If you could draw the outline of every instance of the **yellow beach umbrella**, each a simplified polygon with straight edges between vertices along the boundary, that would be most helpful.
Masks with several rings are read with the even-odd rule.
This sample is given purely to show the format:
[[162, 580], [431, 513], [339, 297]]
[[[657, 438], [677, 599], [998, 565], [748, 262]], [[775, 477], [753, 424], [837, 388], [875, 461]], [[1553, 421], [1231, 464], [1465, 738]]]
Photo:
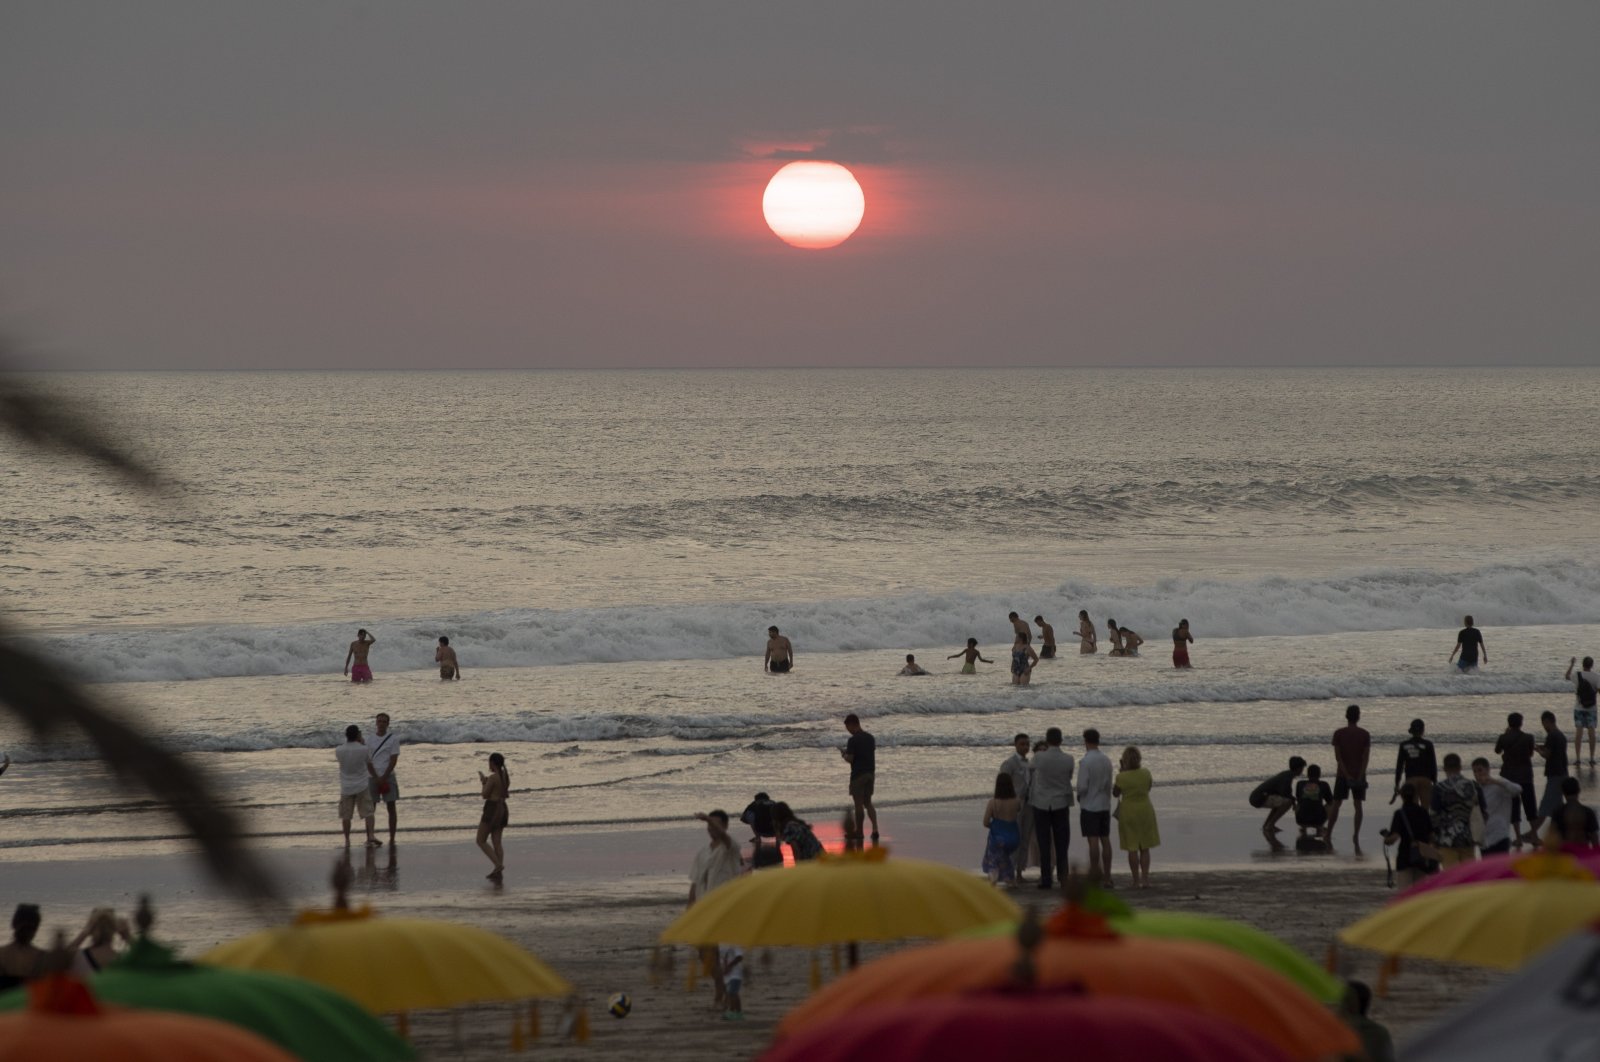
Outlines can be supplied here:
[[1339, 939], [1345, 943], [1395, 957], [1402, 956], [1435, 959], [1512, 971], [1576, 930], [1600, 919], [1600, 882], [1556, 878], [1534, 881], [1515, 880], [1466, 885], [1432, 891], [1386, 907], [1340, 931]]
[[200, 960], [211, 965], [276, 972], [315, 981], [344, 995], [376, 1014], [451, 1007], [474, 1003], [569, 996], [573, 988], [534, 955], [498, 935], [467, 925], [422, 919], [381, 917], [364, 908], [357, 910], [312, 911], [303, 913], [291, 927], [262, 931], [213, 949]]
[[761, 871], [721, 886], [688, 909], [662, 933], [661, 942], [696, 945], [729, 944], [745, 946], [810, 946], [859, 941], [886, 941], [917, 937], [943, 937], [997, 921], [1018, 919], [1018, 906], [980, 877], [938, 863], [888, 858], [887, 849], [879, 849], [823, 856], [790, 868]]

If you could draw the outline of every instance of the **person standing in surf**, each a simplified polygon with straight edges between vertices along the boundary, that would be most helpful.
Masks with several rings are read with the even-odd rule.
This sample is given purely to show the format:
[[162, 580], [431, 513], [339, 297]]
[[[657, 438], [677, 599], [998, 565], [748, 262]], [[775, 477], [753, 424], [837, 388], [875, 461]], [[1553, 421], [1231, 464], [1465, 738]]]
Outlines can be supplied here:
[[1040, 658], [1054, 658], [1056, 654], [1056, 641], [1053, 626], [1045, 621], [1042, 616], [1036, 616], [1033, 621], [1041, 630], [1041, 645], [1039, 651]]
[[1189, 626], [1189, 622], [1186, 618], [1180, 620], [1179, 625], [1173, 630], [1172, 635], [1174, 643], [1173, 658], [1174, 667], [1180, 669], [1187, 669], [1192, 667], [1189, 657], [1187, 646], [1194, 642]]
[[1138, 656], [1140, 646], [1144, 645], [1144, 639], [1129, 627], [1124, 626], [1119, 628], [1121, 651], [1120, 655], [1127, 656]]
[[1012, 647], [1011, 660], [1012, 684], [1020, 686], [1030, 684], [1033, 667], [1038, 663], [1039, 655], [1029, 643], [1027, 633], [1019, 629]]
[[1600, 676], [1595, 673], [1593, 657], [1585, 657], [1582, 662], [1582, 669], [1573, 673], [1578, 660], [1574, 657], [1569, 662], [1564, 678], [1574, 682], [1576, 697], [1574, 711], [1573, 764], [1582, 763], [1581, 749], [1585, 730], [1588, 734], [1590, 751], [1589, 766], [1595, 766], [1595, 751], [1597, 704], [1600, 699]]
[[1080, 610], [1079, 617], [1080, 654], [1093, 654], [1097, 652], [1097, 634], [1096, 629], [1086, 610]]
[[975, 661], [981, 661], [992, 665], [993, 661], [981, 656], [976, 637], [968, 637], [966, 648], [948, 656], [947, 659], [965, 658], [960, 674], [967, 675], [976, 674]]
[[369, 754], [370, 791], [375, 813], [377, 805], [381, 803], [386, 807], [389, 830], [389, 842], [391, 846], [395, 845], [397, 828], [397, 803], [399, 787], [393, 773], [400, 753], [398, 737], [390, 730], [390, 716], [386, 713], [378, 713], [375, 718], [376, 738]]
[[1474, 617], [1468, 614], [1464, 619], [1464, 628], [1458, 632], [1457, 643], [1451, 654], [1450, 658], [1461, 672], [1465, 673], [1476, 669], [1481, 661], [1487, 664], [1487, 651], [1481, 633], [1474, 625]]
[[1031, 644], [1032, 636], [1032, 630], [1026, 621], [1022, 620], [1017, 612], [1013, 611], [1008, 614], [1008, 618], [1013, 628], [1015, 636], [1025, 642]]
[[458, 680], [462, 677], [455, 650], [451, 647], [447, 636], [440, 636], [436, 650], [436, 662], [440, 669], [440, 680]]
[[792, 645], [789, 639], [781, 635], [777, 626], [769, 626], [768, 631], [769, 637], [766, 647], [764, 662], [764, 670], [775, 674], [786, 673], [792, 670], [794, 659]]
[[368, 662], [368, 656], [371, 647], [375, 642], [375, 638], [366, 629], [359, 629], [357, 639], [350, 644], [343, 671], [354, 683], [364, 683], [373, 681], [373, 675]]
[[1117, 657], [1124, 656], [1125, 652], [1123, 647], [1121, 631], [1115, 620], [1108, 618], [1107, 628], [1109, 648], [1108, 655]]

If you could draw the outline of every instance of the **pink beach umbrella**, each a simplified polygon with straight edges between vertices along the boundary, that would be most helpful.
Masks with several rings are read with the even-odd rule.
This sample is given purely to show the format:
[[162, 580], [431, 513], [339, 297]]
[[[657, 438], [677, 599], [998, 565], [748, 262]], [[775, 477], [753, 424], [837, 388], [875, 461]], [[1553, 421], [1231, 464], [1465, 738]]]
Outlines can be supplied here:
[[1510, 853], [1488, 856], [1476, 861], [1459, 864], [1441, 872], [1422, 879], [1396, 895], [1390, 902], [1398, 903], [1434, 890], [1463, 885], [1521, 878], [1535, 880], [1548, 876], [1550, 870], [1559, 865], [1571, 866], [1574, 862], [1580, 870], [1595, 878], [1600, 878], [1600, 849], [1588, 849], [1571, 846], [1558, 853], [1540, 850], [1531, 854]]

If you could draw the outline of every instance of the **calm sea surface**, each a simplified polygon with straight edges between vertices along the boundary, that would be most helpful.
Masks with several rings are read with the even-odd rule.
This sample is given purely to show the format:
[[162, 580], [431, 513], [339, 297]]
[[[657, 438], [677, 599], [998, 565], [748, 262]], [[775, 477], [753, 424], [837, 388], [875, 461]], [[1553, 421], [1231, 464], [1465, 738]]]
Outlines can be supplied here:
[[[839, 716], [856, 710], [880, 739], [880, 793], [887, 802], [953, 798], [987, 790], [1013, 731], [1098, 724], [1110, 746], [1140, 743], [1160, 783], [1246, 783], [1296, 751], [1322, 757], [1347, 700], [1360, 700], [1385, 748], [1419, 714], [1444, 748], [1477, 754], [1508, 711], [1569, 706], [1561, 674], [1569, 656], [1600, 652], [1600, 500], [1592, 385], [1578, 371], [837, 371], [38, 376], [39, 385], [86, 402], [184, 485], [172, 498], [144, 499], [94, 471], [10, 447], [0, 451], [0, 604], [42, 644], [219, 774], [260, 833], [299, 838], [333, 826], [333, 746], [344, 726], [389, 710], [407, 743], [402, 771], [408, 826], [458, 826], [475, 818], [477, 760], [494, 748], [511, 760], [517, 823], [645, 821], [745, 801], [756, 788], [816, 810], [843, 803]], [[159, 811], [112, 789], [85, 747], [41, 747], [3, 721], [0, 742], [18, 764], [0, 783], [0, 845], [19, 857], [78, 840], [167, 836]], [[1000, 664], [971, 678], [943, 659], [972, 636], [1003, 662], [1010, 610], [1047, 616], [1065, 641], [1079, 607], [1138, 629], [1150, 642], [1138, 661], [1064, 654], [1016, 692]], [[1490, 666], [1462, 677], [1445, 664], [1462, 613], [1486, 627]], [[373, 686], [353, 689], [339, 673], [356, 626], [376, 632]], [[799, 664], [791, 676], [764, 676], [759, 658], [769, 622], [794, 638]], [[1164, 642], [1180, 615], [1194, 624], [1194, 671], [1173, 672]], [[466, 680], [443, 686], [431, 664], [439, 633], [458, 646]], [[937, 674], [895, 678], [906, 651]]]

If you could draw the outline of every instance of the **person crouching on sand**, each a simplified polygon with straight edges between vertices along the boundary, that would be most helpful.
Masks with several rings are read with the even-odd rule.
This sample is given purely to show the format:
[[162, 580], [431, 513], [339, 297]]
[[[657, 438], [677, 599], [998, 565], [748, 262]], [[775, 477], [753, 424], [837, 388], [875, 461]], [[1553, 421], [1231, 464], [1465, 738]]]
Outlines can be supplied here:
[[1301, 756], [1292, 756], [1288, 763], [1288, 769], [1275, 775], [1259, 784], [1249, 795], [1249, 804], [1256, 809], [1268, 808], [1269, 812], [1261, 831], [1274, 846], [1278, 843], [1274, 835], [1279, 832], [1276, 823], [1294, 806], [1294, 781], [1305, 770], [1306, 762]]
[[975, 637], [968, 637], [966, 648], [948, 656], [947, 659], [965, 658], [960, 674], [967, 675], [976, 674], [975, 661], [981, 661], [987, 664], [991, 664], [995, 661], [982, 657]]

